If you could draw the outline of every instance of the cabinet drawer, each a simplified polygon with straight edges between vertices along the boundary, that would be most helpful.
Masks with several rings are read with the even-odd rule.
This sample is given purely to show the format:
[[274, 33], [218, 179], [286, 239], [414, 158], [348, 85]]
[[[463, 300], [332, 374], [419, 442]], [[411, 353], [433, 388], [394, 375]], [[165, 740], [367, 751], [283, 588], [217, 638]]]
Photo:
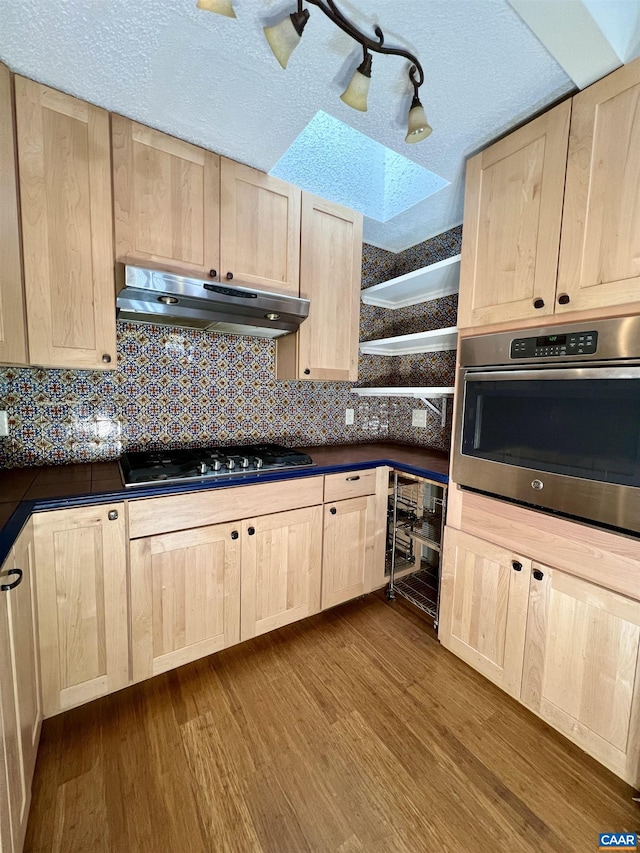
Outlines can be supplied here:
[[376, 469], [359, 471], [325, 475], [324, 498], [325, 503], [350, 498], [374, 494], [376, 490]]
[[322, 504], [323, 477], [314, 477], [215, 489], [209, 491], [129, 501], [129, 534], [131, 539], [231, 521], [309, 506]]

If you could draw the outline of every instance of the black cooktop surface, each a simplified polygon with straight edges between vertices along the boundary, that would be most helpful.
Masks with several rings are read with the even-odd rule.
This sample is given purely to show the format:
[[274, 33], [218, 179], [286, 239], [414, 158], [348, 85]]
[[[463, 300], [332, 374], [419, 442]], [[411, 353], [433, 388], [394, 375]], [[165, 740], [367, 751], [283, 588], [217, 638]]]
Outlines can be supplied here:
[[313, 465], [312, 457], [298, 451], [275, 444], [259, 444], [255, 445], [237, 445], [220, 447], [134, 452], [123, 454], [120, 463], [124, 486], [141, 486], [156, 483], [175, 482], [252, 474], [270, 470]]

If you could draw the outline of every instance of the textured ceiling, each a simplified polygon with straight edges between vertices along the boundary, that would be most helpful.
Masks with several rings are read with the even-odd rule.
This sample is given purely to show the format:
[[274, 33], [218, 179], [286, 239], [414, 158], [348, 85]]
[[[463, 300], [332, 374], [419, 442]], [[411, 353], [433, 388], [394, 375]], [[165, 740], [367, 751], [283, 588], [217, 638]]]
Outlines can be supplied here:
[[339, 96], [361, 58], [361, 51], [314, 6], [303, 38], [284, 72], [271, 53], [260, 28], [296, 4], [273, 0], [235, 0], [236, 21], [196, 9], [194, 0], [0, 0], [0, 58], [17, 72], [268, 172], [320, 108], [446, 179], [451, 185], [385, 223], [365, 219], [365, 241], [397, 252], [462, 222], [464, 158], [571, 89], [571, 81], [505, 0], [338, 0], [341, 9], [364, 29], [380, 23], [389, 44], [401, 45], [415, 52], [424, 66], [426, 80], [420, 92], [434, 134], [420, 144], [406, 145], [403, 140], [410, 95], [403, 59], [374, 55], [368, 113], [358, 113], [340, 102]]

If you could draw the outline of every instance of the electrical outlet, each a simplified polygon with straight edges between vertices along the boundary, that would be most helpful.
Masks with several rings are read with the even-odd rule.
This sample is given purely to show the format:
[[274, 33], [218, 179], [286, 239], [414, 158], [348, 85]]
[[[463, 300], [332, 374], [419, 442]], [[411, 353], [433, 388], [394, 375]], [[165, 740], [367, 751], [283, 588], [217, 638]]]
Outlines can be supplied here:
[[5, 437], [9, 435], [8, 415], [7, 411], [0, 411], [0, 437]]
[[354, 425], [354, 409], [348, 407], [345, 411], [345, 425]]
[[427, 425], [427, 411], [424, 409], [417, 410], [412, 410], [412, 426], [414, 427], [425, 428]]

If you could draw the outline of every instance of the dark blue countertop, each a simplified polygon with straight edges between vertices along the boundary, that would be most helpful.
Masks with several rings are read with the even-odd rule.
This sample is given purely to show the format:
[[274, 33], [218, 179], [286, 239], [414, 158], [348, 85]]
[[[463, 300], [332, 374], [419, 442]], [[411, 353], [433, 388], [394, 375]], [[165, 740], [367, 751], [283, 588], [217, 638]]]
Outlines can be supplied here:
[[190, 492], [327, 474], [350, 470], [360, 470], [385, 465], [443, 483], [448, 483], [449, 455], [441, 451], [400, 444], [385, 443], [381, 444], [361, 444], [300, 448], [311, 456], [314, 462], [312, 466], [254, 474], [247, 474], [215, 480], [211, 479], [181, 484], [162, 484], [145, 487], [124, 488], [116, 462], [76, 464], [0, 470], [0, 565], [4, 562], [21, 529], [32, 513], [41, 511]]

